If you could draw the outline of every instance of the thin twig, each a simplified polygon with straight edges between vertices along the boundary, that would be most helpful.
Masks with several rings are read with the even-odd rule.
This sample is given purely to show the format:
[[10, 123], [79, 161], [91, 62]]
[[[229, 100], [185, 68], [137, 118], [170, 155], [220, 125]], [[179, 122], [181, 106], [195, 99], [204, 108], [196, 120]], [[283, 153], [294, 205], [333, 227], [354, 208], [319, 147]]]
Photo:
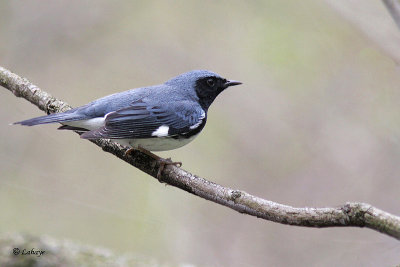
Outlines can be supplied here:
[[[347, 226], [366, 227], [386, 234], [400, 240], [400, 217], [385, 212], [365, 203], [347, 203], [340, 207], [326, 208], [297, 208], [277, 203], [254, 196], [240, 190], [236, 190], [222, 186], [192, 174], [180, 168], [173, 166], [169, 166], [163, 171], [161, 181], [203, 198], [228, 207], [239, 212], [265, 219], [274, 222], [291, 225], [311, 227], [324, 227]], [[28, 81], [4, 68], [0, 67], [0, 85], [13, 92], [16, 96], [24, 98], [48, 113], [65, 111], [71, 108], [68, 104], [53, 97]], [[156, 161], [145, 154], [138, 151], [131, 156], [125, 154], [126, 148], [107, 140], [101, 139], [93, 142], [104, 150], [116, 156], [135, 167], [156, 178], [158, 169]]]

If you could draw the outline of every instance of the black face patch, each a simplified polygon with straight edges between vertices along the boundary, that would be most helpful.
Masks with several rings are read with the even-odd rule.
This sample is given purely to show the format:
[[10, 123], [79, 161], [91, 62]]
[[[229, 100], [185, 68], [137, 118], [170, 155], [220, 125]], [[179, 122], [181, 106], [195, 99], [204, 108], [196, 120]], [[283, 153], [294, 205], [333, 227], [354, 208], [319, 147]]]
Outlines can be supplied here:
[[202, 108], [206, 111], [207, 111], [209, 107], [215, 99], [223, 90], [227, 88], [226, 84], [227, 80], [223, 78], [219, 77], [211, 76], [212, 77], [207, 77], [200, 79], [196, 82], [195, 88], [197, 95], [199, 98], [199, 102]]

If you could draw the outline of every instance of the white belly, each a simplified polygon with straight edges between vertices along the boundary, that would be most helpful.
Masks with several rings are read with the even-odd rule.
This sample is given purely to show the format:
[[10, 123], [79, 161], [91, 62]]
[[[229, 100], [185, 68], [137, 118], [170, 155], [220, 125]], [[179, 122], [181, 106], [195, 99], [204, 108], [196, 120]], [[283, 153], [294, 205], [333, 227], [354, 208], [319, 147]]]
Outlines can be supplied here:
[[113, 139], [113, 141], [125, 146], [130, 146], [134, 148], [136, 148], [139, 146], [147, 150], [152, 151], [164, 151], [176, 149], [181, 147], [189, 143], [193, 140], [194, 140], [197, 135], [195, 135], [191, 137], [186, 139], [176, 139], [168, 137], [155, 138], [141, 139]]

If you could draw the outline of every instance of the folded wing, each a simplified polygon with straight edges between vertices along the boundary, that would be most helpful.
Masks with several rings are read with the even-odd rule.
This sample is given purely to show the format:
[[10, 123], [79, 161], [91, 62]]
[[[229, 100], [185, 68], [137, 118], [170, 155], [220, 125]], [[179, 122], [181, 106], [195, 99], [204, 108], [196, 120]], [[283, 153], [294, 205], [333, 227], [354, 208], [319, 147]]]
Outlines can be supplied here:
[[206, 114], [199, 105], [191, 101], [183, 101], [168, 103], [161, 105], [147, 103], [143, 99], [133, 103], [128, 107], [108, 114], [105, 118], [105, 126], [82, 134], [80, 138], [89, 139], [96, 139], [100, 138], [115, 139], [134, 139], [158, 137], [177, 136], [181, 135], [188, 136], [199, 132], [204, 126], [206, 119]]

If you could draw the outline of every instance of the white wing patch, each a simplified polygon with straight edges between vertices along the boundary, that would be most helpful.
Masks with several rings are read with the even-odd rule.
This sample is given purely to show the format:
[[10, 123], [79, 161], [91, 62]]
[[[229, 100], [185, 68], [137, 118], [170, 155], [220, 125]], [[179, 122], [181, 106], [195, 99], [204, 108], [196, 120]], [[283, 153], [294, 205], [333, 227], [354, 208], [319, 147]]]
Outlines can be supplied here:
[[167, 125], [163, 125], [161, 126], [151, 134], [153, 135], [151, 136], [162, 137], [168, 136], [169, 127]]
[[204, 111], [202, 111], [200, 118], [199, 116], [199, 121], [195, 124], [189, 127], [191, 130], [192, 130], [200, 126], [202, 122], [206, 115]]

